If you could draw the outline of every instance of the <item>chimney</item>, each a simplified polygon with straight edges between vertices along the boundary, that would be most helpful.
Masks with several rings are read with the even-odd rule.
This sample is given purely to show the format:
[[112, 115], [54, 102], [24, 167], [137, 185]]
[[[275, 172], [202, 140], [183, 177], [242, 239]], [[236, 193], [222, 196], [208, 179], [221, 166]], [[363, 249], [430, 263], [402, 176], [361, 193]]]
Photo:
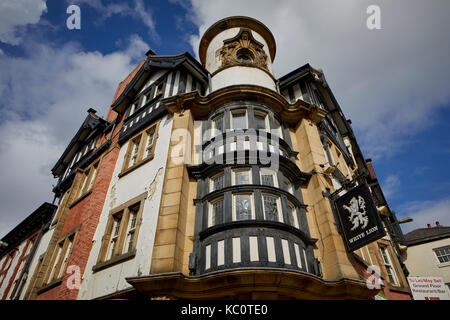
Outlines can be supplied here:
[[365, 160], [366, 162], [366, 164], [370, 174], [370, 178], [374, 180], [378, 179], [377, 178], [374, 171], [372, 164], [372, 158], [371, 160], [370, 158]]
[[426, 227], [431, 228], [431, 225], [429, 224], [426, 225], [428, 226]]
[[436, 227], [442, 227], [439, 222], [440, 221], [436, 221]]

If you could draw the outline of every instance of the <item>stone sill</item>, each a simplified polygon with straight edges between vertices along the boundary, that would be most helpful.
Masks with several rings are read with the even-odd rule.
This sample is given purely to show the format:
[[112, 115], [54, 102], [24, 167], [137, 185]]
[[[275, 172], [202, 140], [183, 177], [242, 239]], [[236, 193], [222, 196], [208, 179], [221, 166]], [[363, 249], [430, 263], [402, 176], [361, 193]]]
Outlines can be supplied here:
[[73, 207], [79, 203], [88, 196], [92, 193], [92, 189], [88, 191], [82, 195], [77, 199], [70, 204], [69, 209], [73, 208]]
[[134, 258], [136, 254], [136, 250], [117, 256], [114, 257], [107, 261], [97, 263], [97, 264], [92, 267], [93, 272], [95, 273], [102, 270]]
[[37, 293], [39, 295], [47, 291], [48, 291], [53, 288], [60, 285], [62, 282], [62, 277], [60, 278], [55, 280], [46, 285], [45, 285], [38, 290]]
[[138, 168], [146, 163], [150, 161], [154, 158], [154, 154], [147, 156], [146, 158], [138, 162], [131, 167], [128, 168], [124, 170], [120, 173], [119, 173], [118, 177], [120, 178], [124, 176]]

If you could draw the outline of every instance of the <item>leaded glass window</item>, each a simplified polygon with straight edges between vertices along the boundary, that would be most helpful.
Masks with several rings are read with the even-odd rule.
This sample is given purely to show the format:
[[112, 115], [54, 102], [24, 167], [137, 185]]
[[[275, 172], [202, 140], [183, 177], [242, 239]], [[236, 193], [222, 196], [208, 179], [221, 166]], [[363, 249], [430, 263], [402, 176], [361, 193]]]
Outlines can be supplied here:
[[235, 208], [236, 220], [247, 220], [252, 218], [252, 211], [251, 196], [249, 195], [236, 195], [235, 198]]
[[211, 180], [211, 192], [214, 191], [218, 190], [223, 188], [223, 181], [224, 175], [222, 174], [221, 174], [214, 176]]
[[280, 221], [280, 217], [279, 213], [278, 204], [277, 198], [270, 196], [263, 196], [263, 202], [265, 217], [266, 220], [273, 221]]
[[251, 183], [250, 176], [250, 170], [237, 170], [234, 172], [235, 182], [234, 184], [237, 185], [249, 184]]

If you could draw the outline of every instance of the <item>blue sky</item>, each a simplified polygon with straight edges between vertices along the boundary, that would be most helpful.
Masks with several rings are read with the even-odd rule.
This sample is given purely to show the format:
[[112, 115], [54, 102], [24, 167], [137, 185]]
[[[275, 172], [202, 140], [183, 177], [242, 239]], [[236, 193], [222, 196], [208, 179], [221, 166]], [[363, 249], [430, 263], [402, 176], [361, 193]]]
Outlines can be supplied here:
[[[52, 201], [51, 187], [55, 183], [49, 171], [79, 126], [91, 106], [105, 117], [117, 86], [144, 56], [149, 48], [160, 54], [172, 54], [187, 51], [196, 57], [200, 37], [211, 24], [226, 16], [245, 15], [258, 19], [270, 28], [277, 40], [277, 55], [274, 62], [275, 77], [280, 77], [306, 63], [324, 70], [327, 79], [346, 116], [351, 119], [359, 142], [366, 157], [371, 159], [391, 208], [401, 217], [412, 216], [415, 222], [403, 225], [404, 232], [437, 221], [444, 225], [450, 225], [450, 174], [446, 166], [450, 161], [450, 62], [450, 43], [448, 39], [450, 2], [412, 0], [386, 1], [347, 0], [345, 6], [334, 0], [312, 1], [308, 0], [210, 1], [194, 0], [149, 1], [139, 0], [120, 1], [92, 0], [3, 0], [0, 5], [0, 133], [4, 137], [0, 143], [0, 200], [3, 205], [0, 214], [0, 238], [45, 201]], [[75, 3], [81, 8], [81, 30], [70, 30], [66, 27], [67, 7]], [[370, 30], [366, 27], [367, 7], [376, 3], [381, 9], [381, 30]]]

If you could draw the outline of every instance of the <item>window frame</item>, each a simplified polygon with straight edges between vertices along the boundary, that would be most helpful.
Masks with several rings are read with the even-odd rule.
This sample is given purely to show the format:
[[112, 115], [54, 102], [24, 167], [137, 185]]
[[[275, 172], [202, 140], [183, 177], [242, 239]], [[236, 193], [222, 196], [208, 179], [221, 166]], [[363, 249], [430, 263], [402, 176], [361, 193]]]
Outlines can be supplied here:
[[[260, 184], [266, 186], [272, 187], [279, 188], [278, 179], [277, 173], [275, 171], [265, 168], [260, 168], [259, 170], [260, 180]], [[268, 186], [270, 185], [263, 184], [263, 178], [262, 180], [263, 175], [271, 175], [273, 179], [273, 186]]]
[[[96, 265], [92, 268], [94, 272], [113, 265], [130, 258], [134, 257], [136, 250], [139, 233], [142, 222], [142, 218], [145, 201], [147, 197], [147, 192], [145, 192], [140, 195], [111, 210], [108, 215], [108, 218], [102, 239]], [[128, 248], [126, 240], [129, 232], [130, 214], [133, 208], [139, 206], [136, 215], [136, 223], [133, 232], [134, 234], [131, 249]], [[114, 228], [114, 223], [116, 215], [121, 215], [121, 220], [119, 226], [117, 240], [112, 254], [109, 258], [110, 243]]]
[[[287, 210], [291, 210], [293, 219], [294, 219], [293, 223], [290, 222], [292, 221], [288, 221], [288, 225], [289, 224], [295, 228], [298, 229], [300, 229], [300, 223], [298, 218], [298, 214], [296, 206], [291, 202], [289, 201], [288, 200], [286, 206]], [[292, 219], [288, 211], [287, 214], [288, 220]]]
[[[156, 146], [159, 135], [159, 128], [161, 119], [146, 128], [131, 138], [129, 139], [127, 149], [125, 154], [121, 172], [119, 174], [119, 178], [123, 176], [151, 160], [154, 158]], [[153, 133], [153, 140], [150, 152], [146, 152], [148, 139], [150, 133]], [[135, 147], [137, 143], [136, 161], [131, 165], [130, 164], [132, 157], [133, 151]]]
[[[230, 111], [230, 129], [235, 130], [247, 130], [249, 127], [248, 111], [247, 108], [239, 108], [231, 110]], [[234, 118], [235, 114], [243, 114], [245, 119], [245, 128], [235, 128], [234, 125]]]
[[224, 197], [222, 196], [223, 197], [216, 198], [210, 201], [208, 205], [208, 211], [207, 224], [207, 228], [220, 224], [216, 221], [214, 209], [214, 205], [220, 201], [222, 202], [222, 210], [221, 217], [223, 221], [224, 211], [224, 206], [225, 202], [224, 201]]
[[[270, 126], [269, 113], [265, 111], [257, 110], [259, 109], [254, 109], [253, 116], [254, 118], [255, 130], [262, 130], [266, 132], [270, 132]], [[257, 129], [256, 126], [256, 118], [259, 116], [263, 116], [264, 118], [264, 128], [262, 129]]]
[[[224, 188], [225, 184], [225, 175], [223, 171], [214, 175], [209, 178], [209, 188], [210, 192], [213, 192]], [[220, 178], [218, 177], [222, 177], [222, 187], [218, 189], [215, 188], [215, 179]]]
[[[220, 113], [211, 118], [211, 137], [215, 137], [220, 135], [225, 132], [225, 115], [224, 113]], [[222, 123], [222, 130], [217, 129], [217, 122], [219, 119]], [[217, 132], [218, 131], [220, 132]]]
[[[285, 223], [284, 220], [280, 197], [276, 195], [266, 193], [262, 193], [261, 198], [262, 202], [263, 216], [265, 221], [273, 221], [278, 222]], [[278, 219], [276, 220], [269, 220], [267, 217], [266, 209], [265, 204], [265, 197], [267, 197], [275, 199], [277, 210]]]
[[100, 158], [90, 164], [87, 168], [83, 169], [77, 169], [77, 183], [75, 187], [75, 200], [69, 206], [72, 207], [91, 193], [96, 178], [98, 174], [98, 171], [100, 167], [100, 162], [102, 158]]
[[[383, 264], [383, 266], [390, 284], [391, 285], [396, 287], [400, 287], [401, 285], [400, 280], [398, 276], [393, 262], [388, 247], [384, 245], [380, 245], [379, 248], [381, 257]], [[393, 279], [389, 276], [388, 269], [392, 270]], [[388, 260], [387, 262], [384, 255], [383, 255], [383, 251], [385, 253]], [[391, 281], [394, 280], [394, 282]]]
[[239, 172], [247, 172], [249, 177], [249, 181], [248, 184], [252, 184], [253, 183], [252, 178], [252, 171], [251, 167], [246, 167], [242, 168], [236, 168], [232, 169], [232, 186], [238, 186], [243, 184], [236, 184], [236, 173]]
[[[70, 231], [60, 238], [59, 238], [53, 251], [49, 265], [49, 267], [46, 271], [43, 283], [45, 288], [62, 280], [66, 272], [67, 266], [73, 250], [75, 242], [77, 238], [78, 232], [81, 226], [81, 224]], [[69, 250], [68, 249], [70, 243], [72, 243]]]
[[[233, 193], [232, 196], [232, 221], [240, 221], [255, 220], [256, 213], [255, 210], [255, 203], [254, 194], [251, 192], [239, 192], [237, 193]], [[238, 196], [249, 196], [250, 202], [250, 206], [251, 212], [250, 219], [237, 219], [236, 201]]]
[[[434, 248], [433, 251], [436, 258], [437, 262], [439, 266], [445, 266], [450, 264], [450, 251], [450, 246], [443, 246], [445, 247]], [[439, 256], [437, 252], [437, 251], [441, 251], [439, 250], [448, 250], [449, 252], [448, 254], [446, 254]], [[439, 258], [444, 256], [447, 257], [448, 257], [449, 261], [447, 261], [441, 262]]]

